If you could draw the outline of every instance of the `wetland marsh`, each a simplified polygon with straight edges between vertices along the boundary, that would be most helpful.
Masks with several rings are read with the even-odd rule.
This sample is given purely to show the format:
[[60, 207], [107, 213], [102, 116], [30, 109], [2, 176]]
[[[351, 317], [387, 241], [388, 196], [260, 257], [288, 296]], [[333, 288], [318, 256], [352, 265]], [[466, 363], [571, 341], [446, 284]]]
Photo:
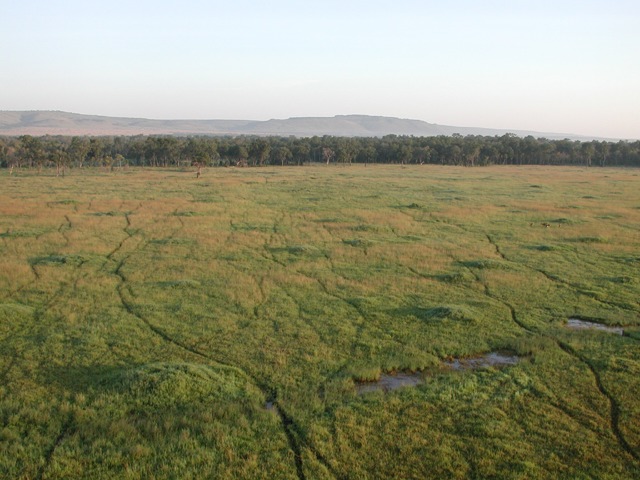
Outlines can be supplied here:
[[[640, 470], [640, 175], [635, 169], [560, 167], [504, 167], [374, 166], [208, 168], [198, 180], [192, 171], [176, 169], [74, 170], [64, 178], [24, 171], [0, 174], [0, 471], [7, 478], [232, 478], [351, 479], [398, 478], [639, 478]], [[625, 330], [618, 336], [595, 328], [571, 329], [571, 318]], [[395, 372], [409, 386], [363, 389]]]

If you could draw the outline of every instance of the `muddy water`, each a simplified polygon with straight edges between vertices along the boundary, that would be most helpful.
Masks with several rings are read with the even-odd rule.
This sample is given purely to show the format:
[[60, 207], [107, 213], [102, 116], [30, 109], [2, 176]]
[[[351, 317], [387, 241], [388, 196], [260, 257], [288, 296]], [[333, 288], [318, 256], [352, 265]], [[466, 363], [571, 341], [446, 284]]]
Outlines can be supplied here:
[[415, 386], [422, 383], [422, 374], [418, 372], [419, 373], [408, 373], [386, 374], [382, 374], [379, 380], [375, 382], [370, 382], [356, 383], [356, 390], [358, 394], [376, 391], [381, 391], [388, 392], [402, 387]]
[[455, 370], [473, 369], [491, 367], [496, 367], [514, 365], [519, 362], [519, 357], [512, 355], [508, 355], [496, 352], [492, 352], [481, 356], [457, 359], [442, 362], [444, 366]]
[[624, 330], [620, 327], [614, 327], [594, 322], [593, 322], [572, 318], [567, 321], [567, 327], [571, 329], [581, 330], [586, 329], [593, 329], [607, 332], [612, 333], [619, 335], [624, 335]]
[[[375, 382], [368, 382], [356, 383], [355, 387], [358, 394], [363, 394], [369, 392], [379, 391], [388, 392], [403, 387], [412, 387], [423, 383], [424, 379], [424, 375], [421, 371], [414, 373], [406, 373], [382, 374], [379, 380]], [[519, 362], [519, 357], [496, 352], [493, 352], [480, 356], [468, 358], [457, 358], [442, 362], [442, 366], [448, 369], [458, 370], [473, 369], [514, 365]]]

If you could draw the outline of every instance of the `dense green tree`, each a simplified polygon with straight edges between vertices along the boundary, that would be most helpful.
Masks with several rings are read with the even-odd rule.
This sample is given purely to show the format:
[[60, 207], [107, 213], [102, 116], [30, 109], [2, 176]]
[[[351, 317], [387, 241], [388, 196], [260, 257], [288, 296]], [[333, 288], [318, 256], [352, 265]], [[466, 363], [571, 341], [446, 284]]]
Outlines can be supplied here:
[[287, 146], [281, 145], [276, 148], [274, 152], [275, 159], [283, 166], [294, 156], [291, 151]]
[[420, 137], [389, 135], [383, 137], [351, 138], [326, 136], [306, 138], [284, 137], [227, 136], [223, 137], [121, 136], [111, 137], [35, 137], [27, 135], [19, 137], [3, 137], [0, 149], [0, 164], [5, 167], [27, 166], [41, 168], [47, 163], [62, 167], [57, 159], [61, 151], [67, 152], [66, 165], [81, 167], [85, 165], [103, 166], [108, 156], [115, 165], [164, 166], [185, 167], [193, 165], [245, 165], [249, 162], [254, 165], [286, 165], [292, 163], [300, 165], [308, 162], [371, 163], [427, 163], [453, 165], [531, 164], [542, 165], [585, 165], [640, 166], [640, 142], [619, 141], [614, 143], [602, 141], [579, 142], [567, 139], [557, 140], [529, 137], [523, 138], [509, 134], [491, 137], [454, 135], [450, 136]]
[[196, 138], [190, 137], [181, 147], [181, 156], [190, 164], [200, 166], [210, 166], [215, 161], [219, 159], [219, 155], [215, 139], [209, 138]]
[[301, 165], [310, 160], [311, 148], [310, 142], [305, 139], [294, 139], [292, 147], [292, 152], [293, 158], [298, 165]]
[[480, 142], [474, 137], [463, 143], [463, 153], [464, 161], [466, 165], [475, 166], [476, 162], [479, 158], [482, 146]]
[[357, 154], [357, 144], [355, 139], [346, 137], [341, 137], [336, 140], [335, 154], [336, 162], [345, 163], [351, 164]]
[[263, 137], [259, 137], [252, 140], [249, 145], [248, 149], [250, 157], [253, 159], [253, 164], [259, 164], [260, 166], [264, 165], [269, 156], [271, 149], [271, 145], [270, 141]]
[[361, 148], [360, 148], [356, 158], [356, 161], [360, 163], [375, 163], [378, 155], [378, 153], [374, 145], [370, 142], [366, 142], [366, 144]]
[[226, 149], [227, 153], [236, 165], [242, 166], [246, 165], [249, 157], [249, 151], [247, 147], [243, 141], [237, 141], [231, 145]]
[[609, 143], [603, 141], [597, 143], [595, 147], [596, 153], [599, 159], [600, 164], [603, 168], [605, 165], [610, 151], [610, 147]]
[[89, 150], [87, 158], [93, 165], [98, 166], [102, 164], [105, 153], [106, 139], [100, 137], [96, 138], [90, 138], [89, 143]]
[[574, 164], [576, 156], [575, 151], [575, 142], [566, 139], [556, 142], [556, 150], [559, 156], [558, 159], [560, 164]]
[[49, 140], [44, 146], [46, 153], [47, 160], [56, 166], [56, 176], [65, 175], [66, 167], [69, 161], [69, 157], [66, 145], [61, 142], [54, 140]]
[[593, 142], [585, 142], [581, 144], [580, 149], [581, 155], [583, 159], [585, 166], [590, 167], [592, 159], [595, 153], [595, 146]]
[[18, 154], [19, 158], [30, 167], [37, 166], [39, 172], [40, 172], [46, 158], [45, 152], [42, 141], [39, 137], [34, 137], [30, 135], [24, 135], [19, 138], [20, 144], [19, 142]]
[[82, 168], [91, 148], [89, 139], [85, 137], [74, 136], [71, 140], [71, 142], [67, 151], [70, 161], [72, 162], [80, 168]]

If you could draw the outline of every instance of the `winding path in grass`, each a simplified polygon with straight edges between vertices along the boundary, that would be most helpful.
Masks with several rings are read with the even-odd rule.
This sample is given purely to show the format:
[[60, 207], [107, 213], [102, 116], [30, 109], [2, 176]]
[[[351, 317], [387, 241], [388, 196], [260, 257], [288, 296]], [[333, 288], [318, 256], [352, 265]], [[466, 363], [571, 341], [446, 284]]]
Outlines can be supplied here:
[[[131, 222], [128, 214], [125, 214], [126, 226], [122, 228], [127, 236], [108, 254], [107, 259], [115, 265], [113, 272], [119, 279], [119, 283], [116, 288], [121, 302], [127, 312], [139, 320], [152, 332], [167, 342], [193, 355], [209, 364], [213, 363], [217, 367], [231, 370], [243, 377], [250, 383], [256, 386], [263, 394], [268, 402], [271, 402], [279, 417], [290, 448], [294, 454], [295, 468], [299, 480], [306, 480], [302, 456], [302, 447], [306, 447], [335, 478], [340, 478], [325, 457], [305, 438], [299, 426], [287, 412], [278, 400], [277, 390], [253, 376], [245, 370], [230, 363], [208, 355], [178, 340], [153, 324], [137, 311], [132, 301], [135, 296], [132, 291], [122, 270], [128, 258], [146, 242], [140, 241], [134, 249], [123, 255], [119, 260], [114, 259], [125, 249], [127, 242], [134, 238], [134, 233], [130, 232]], [[178, 231], [184, 227], [184, 222], [178, 216], [181, 226], [169, 236], [174, 237]]]
[[[621, 448], [633, 458], [640, 462], [640, 456], [627, 441], [620, 429], [620, 406], [615, 398], [604, 386], [599, 373], [591, 363], [568, 344], [556, 338], [533, 329], [527, 326], [518, 320], [515, 307], [491, 292], [487, 284], [482, 282], [480, 278], [471, 268], [467, 267], [479, 282], [483, 284], [485, 288], [485, 294], [489, 297], [504, 304], [510, 311], [512, 320], [523, 329], [534, 335], [541, 335], [552, 340], [563, 351], [587, 366], [594, 378], [595, 384], [600, 394], [606, 398], [610, 406], [609, 416], [610, 420], [610, 427]], [[487, 234], [486, 237], [490, 244], [495, 247], [496, 252], [503, 260], [514, 263], [504, 255], [498, 245], [491, 236]], [[540, 270], [524, 265], [526, 267], [543, 274], [547, 278], [554, 281], [559, 282], [566, 286], [575, 287], [568, 283], [557, 279]], [[606, 302], [600, 302], [610, 305], [616, 306], [620, 309], [620, 306]]]
[[[518, 263], [518, 265], [521, 265], [530, 270], [539, 273], [552, 282], [558, 283], [571, 288], [578, 292], [591, 298], [605, 305], [636, 313], [634, 310], [632, 310], [626, 305], [601, 299], [593, 295], [587, 295], [582, 291], [580, 286], [567, 281], [542, 269], [536, 268], [524, 263]], [[488, 234], [486, 234], [486, 238], [491, 245], [495, 247], [496, 253], [499, 256], [504, 260], [513, 263], [517, 263], [509, 259], [505, 256], [493, 238]]]
[[51, 462], [56, 450], [60, 445], [64, 439], [72, 434], [74, 429], [72, 417], [70, 415], [67, 420], [63, 425], [58, 435], [50, 447], [45, 454], [45, 460], [43, 464], [40, 468], [35, 478], [38, 480], [42, 480], [45, 473], [51, 463]]
[[[609, 420], [610, 428], [621, 449], [637, 461], [640, 461], [640, 456], [629, 443], [624, 436], [620, 428], [620, 406], [616, 399], [605, 387], [598, 372], [591, 363], [577, 352], [568, 344], [556, 338], [534, 329], [519, 320], [514, 306], [499, 296], [493, 293], [488, 285], [471, 266], [465, 265], [466, 269], [470, 272], [478, 283], [482, 285], [486, 296], [502, 304], [509, 310], [512, 321], [522, 329], [533, 335], [540, 335], [552, 340], [560, 349], [586, 366], [593, 376], [595, 386], [601, 395], [606, 398], [609, 404]], [[541, 275], [553, 282], [580, 291], [577, 286], [556, 277], [542, 270], [534, 268], [529, 265], [512, 261], [502, 251], [500, 247], [490, 234], [484, 233], [482, 234], [493, 247], [497, 256], [504, 261], [521, 265], [528, 269]], [[600, 303], [625, 310], [629, 310], [628, 307], [611, 302], [604, 301], [596, 298]], [[460, 225], [455, 225], [467, 234], [478, 235], [478, 232], [472, 231]], [[405, 266], [409, 271], [423, 278], [428, 278], [410, 266]], [[455, 262], [459, 260], [452, 257]]]

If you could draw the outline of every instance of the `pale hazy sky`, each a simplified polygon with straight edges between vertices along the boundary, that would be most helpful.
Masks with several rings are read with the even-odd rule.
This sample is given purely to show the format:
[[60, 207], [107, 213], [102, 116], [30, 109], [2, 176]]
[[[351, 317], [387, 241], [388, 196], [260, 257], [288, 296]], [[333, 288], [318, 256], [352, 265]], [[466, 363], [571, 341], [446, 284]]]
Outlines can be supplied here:
[[271, 1], [119, 0], [0, 0], [0, 110], [59, 110], [90, 114], [155, 118], [217, 118], [261, 120], [297, 116], [329, 116], [354, 113], [412, 118], [447, 125], [518, 129], [640, 139], [640, 0], [477, 0], [377, 0]]

